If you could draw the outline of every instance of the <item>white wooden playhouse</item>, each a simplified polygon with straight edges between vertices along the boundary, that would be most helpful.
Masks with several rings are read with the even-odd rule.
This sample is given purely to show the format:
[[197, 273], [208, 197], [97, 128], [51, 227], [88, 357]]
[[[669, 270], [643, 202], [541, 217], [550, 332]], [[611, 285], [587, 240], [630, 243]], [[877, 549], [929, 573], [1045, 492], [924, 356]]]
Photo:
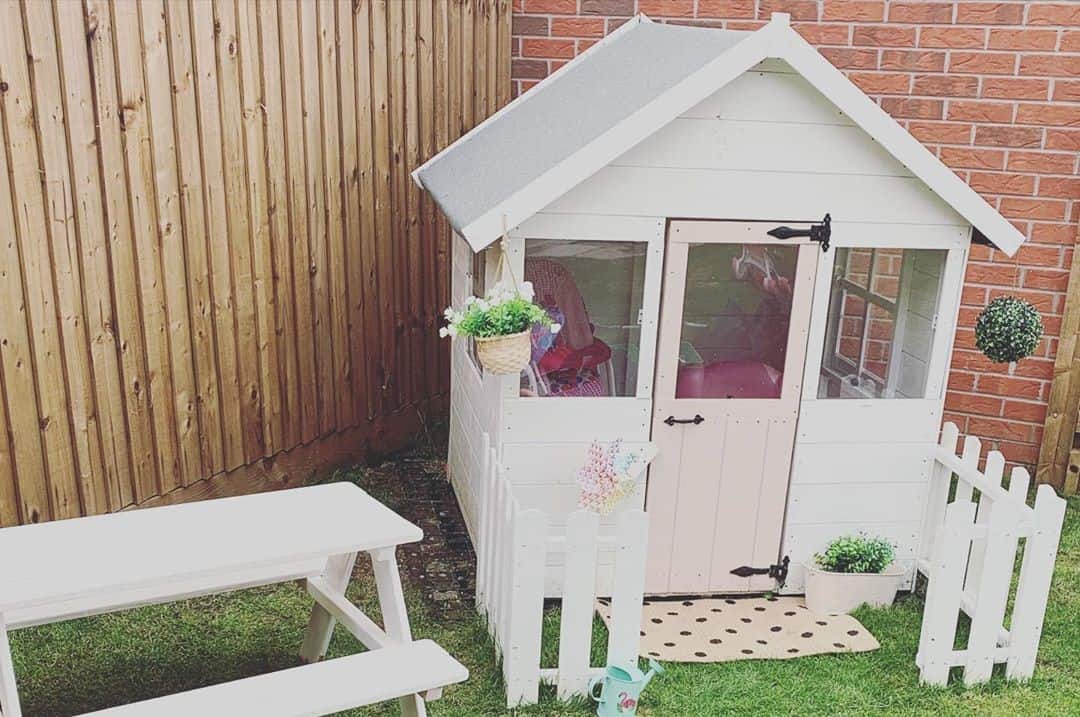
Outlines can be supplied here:
[[[454, 303], [491, 285], [501, 250], [516, 277], [534, 282], [536, 297], [565, 328], [555, 337], [536, 332], [531, 366], [520, 377], [490, 376], [479, 369], [466, 342], [454, 343], [450, 473], [473, 536], [479, 527], [478, 493], [489, 445], [521, 504], [545, 510], [554, 523], [577, 507], [576, 473], [593, 438], [659, 446], [639, 502], [650, 519], [647, 594], [736, 593], [776, 589], [776, 567], [791, 558], [784, 591], [801, 592], [801, 563], [835, 536], [863, 530], [891, 538], [913, 577], [938, 436], [966, 257], [971, 241], [989, 242], [1011, 256], [1024, 239], [1017, 230], [792, 30], [785, 15], [754, 33], [665, 25], [638, 16], [418, 169], [414, 177], [436, 200], [457, 231], [452, 267]], [[559, 571], [551, 570], [546, 591], [559, 594]]]

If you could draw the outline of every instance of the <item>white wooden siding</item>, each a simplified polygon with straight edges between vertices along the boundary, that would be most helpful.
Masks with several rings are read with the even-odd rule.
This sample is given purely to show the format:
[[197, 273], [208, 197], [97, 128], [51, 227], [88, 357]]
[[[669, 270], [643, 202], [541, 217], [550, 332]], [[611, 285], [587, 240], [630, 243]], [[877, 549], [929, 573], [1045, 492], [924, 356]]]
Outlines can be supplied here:
[[814, 219], [829, 211], [837, 221], [966, 226], [966, 221], [837, 109], [798, 75], [780, 72], [751, 71], [743, 75], [547, 207], [544, 213], [567, 213], [758, 220]]

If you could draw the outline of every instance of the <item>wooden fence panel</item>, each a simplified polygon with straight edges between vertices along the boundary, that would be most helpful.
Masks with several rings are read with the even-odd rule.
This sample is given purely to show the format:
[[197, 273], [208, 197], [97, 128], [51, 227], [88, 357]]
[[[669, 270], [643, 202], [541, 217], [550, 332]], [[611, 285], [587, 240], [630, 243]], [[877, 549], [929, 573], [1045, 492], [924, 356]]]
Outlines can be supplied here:
[[429, 410], [441, 410], [448, 389], [447, 350], [434, 336], [440, 310], [448, 301], [447, 224], [407, 176], [411, 170], [509, 100], [510, 42], [509, 0], [212, 0], [53, 0], [0, 2], [0, 225], [7, 230], [0, 238], [0, 526], [296, 484], [327, 461], [401, 443]]

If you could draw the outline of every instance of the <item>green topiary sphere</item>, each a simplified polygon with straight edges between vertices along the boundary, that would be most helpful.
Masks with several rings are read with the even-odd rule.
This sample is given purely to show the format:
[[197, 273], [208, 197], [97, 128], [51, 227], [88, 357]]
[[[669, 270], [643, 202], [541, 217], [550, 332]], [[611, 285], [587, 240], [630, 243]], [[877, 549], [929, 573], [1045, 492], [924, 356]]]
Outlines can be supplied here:
[[983, 352], [988, 358], [997, 363], [1008, 363], [1020, 360], [1033, 354], [1043, 333], [1043, 326], [1040, 314], [1031, 303], [1011, 296], [995, 298], [978, 316], [975, 327], [977, 348]]

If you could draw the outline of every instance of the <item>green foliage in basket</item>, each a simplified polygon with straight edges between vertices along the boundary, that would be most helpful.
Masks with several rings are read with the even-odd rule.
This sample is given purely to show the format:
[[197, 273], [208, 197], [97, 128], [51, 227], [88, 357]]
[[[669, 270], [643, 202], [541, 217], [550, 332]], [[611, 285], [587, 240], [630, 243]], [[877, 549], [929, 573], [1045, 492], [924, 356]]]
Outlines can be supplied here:
[[468, 297], [459, 311], [450, 306], [443, 312], [448, 325], [440, 329], [440, 336], [467, 336], [486, 338], [516, 334], [529, 329], [535, 325], [547, 326], [555, 334], [561, 329], [560, 324], [553, 323], [546, 309], [532, 302], [533, 290], [531, 282], [525, 282], [517, 289], [498, 284], [484, 298]]
[[1040, 314], [1031, 303], [1015, 297], [1008, 296], [997, 298], [990, 302], [977, 318], [975, 327], [977, 348], [993, 361], [999, 363], [1008, 363], [1020, 360], [1033, 354], [1043, 333], [1043, 326]]
[[893, 545], [884, 539], [857, 535], [837, 538], [830, 543], [824, 553], [815, 554], [814, 558], [818, 566], [825, 571], [843, 573], [881, 573], [894, 561], [895, 555]]

